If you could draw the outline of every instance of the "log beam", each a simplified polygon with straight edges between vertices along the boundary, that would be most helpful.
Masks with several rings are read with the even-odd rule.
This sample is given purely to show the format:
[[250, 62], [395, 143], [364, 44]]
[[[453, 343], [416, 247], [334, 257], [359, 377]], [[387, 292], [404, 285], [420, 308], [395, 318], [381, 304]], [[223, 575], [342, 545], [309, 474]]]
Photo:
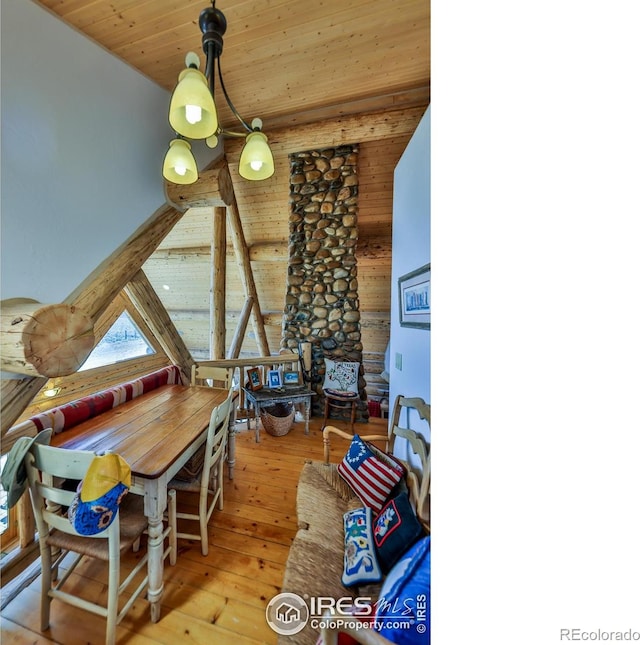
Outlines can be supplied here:
[[95, 322], [129, 281], [130, 282], [167, 234], [182, 217], [183, 213], [170, 206], [164, 205], [124, 243], [71, 293], [63, 302], [82, 308]]
[[[277, 261], [284, 262], [288, 261], [288, 242], [269, 242], [255, 244], [248, 246], [250, 261]], [[211, 252], [210, 246], [194, 246], [192, 247], [172, 247], [171, 249], [159, 250], [154, 256], [155, 258], [165, 260], [177, 259], [185, 257], [189, 258], [207, 255]], [[226, 239], [223, 247], [227, 256], [230, 257], [235, 257], [235, 251], [232, 245], [226, 246]]]
[[140, 269], [125, 287], [124, 291], [135, 307], [172, 363], [178, 366], [182, 370], [184, 382], [190, 382], [191, 367], [194, 363], [191, 355], [144, 272]]
[[0, 345], [2, 357], [1, 362], [2, 370], [32, 376], [58, 377], [74, 373], [83, 363], [94, 347], [93, 321], [83, 310], [76, 306], [65, 304], [44, 304], [28, 299], [13, 299], [2, 302]]
[[[276, 129], [268, 128], [269, 145], [275, 157], [305, 150], [381, 140], [398, 136], [413, 134], [427, 107], [427, 105], [391, 111], [383, 111], [347, 116], [336, 119], [330, 119], [309, 124], [304, 127], [293, 126]], [[227, 139], [225, 143], [225, 155], [230, 164], [237, 165], [244, 142], [244, 139]]]
[[282, 354], [267, 356], [236, 358], [206, 361], [199, 361], [199, 365], [228, 368], [237, 367], [250, 367], [278, 365], [282, 363], [295, 363], [299, 361], [299, 356], [297, 352], [284, 351]]
[[178, 210], [183, 212], [193, 207], [224, 207], [225, 203], [222, 197], [219, 187], [219, 177], [220, 171], [227, 166], [226, 158], [222, 157], [212, 167], [201, 172], [197, 181], [188, 185], [180, 185], [165, 181], [165, 195], [168, 203]]
[[29, 377], [22, 379], [3, 379], [1, 386], [2, 414], [0, 416], [3, 448], [10, 449], [5, 444], [5, 437], [7, 432], [12, 426], [39, 391], [47, 382], [47, 377]]
[[246, 330], [250, 317], [253, 306], [253, 298], [248, 297], [245, 302], [238, 321], [234, 335], [228, 354], [228, 358], [232, 359], [238, 357], [241, 349], [243, 340], [245, 336]]

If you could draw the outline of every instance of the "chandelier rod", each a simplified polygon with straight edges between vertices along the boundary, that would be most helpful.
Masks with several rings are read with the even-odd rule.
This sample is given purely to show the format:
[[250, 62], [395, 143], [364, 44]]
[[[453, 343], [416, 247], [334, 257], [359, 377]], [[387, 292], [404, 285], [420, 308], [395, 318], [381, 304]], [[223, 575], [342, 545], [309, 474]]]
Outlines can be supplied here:
[[233, 113], [242, 125], [248, 132], [252, 132], [253, 130], [241, 116], [238, 111], [237, 111], [228, 94], [225, 87], [220, 63], [220, 59], [218, 57], [218, 72], [220, 83], [221, 88], [223, 92], [225, 98], [229, 106]]

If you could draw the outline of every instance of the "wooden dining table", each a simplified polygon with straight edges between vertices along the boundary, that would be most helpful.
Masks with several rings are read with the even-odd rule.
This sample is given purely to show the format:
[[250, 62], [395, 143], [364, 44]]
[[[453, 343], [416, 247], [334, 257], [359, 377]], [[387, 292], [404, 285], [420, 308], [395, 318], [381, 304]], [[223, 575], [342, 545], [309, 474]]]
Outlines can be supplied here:
[[[88, 450], [98, 453], [111, 452], [119, 454], [130, 465], [132, 478], [130, 493], [144, 495], [144, 512], [148, 520], [148, 595], [152, 622], [159, 621], [163, 586], [164, 551], [163, 538], [163, 517], [167, 504], [167, 485], [195, 452], [204, 444], [212, 410], [226, 399], [228, 391], [224, 389], [197, 386], [165, 385], [131, 400], [52, 437], [51, 445], [67, 449]], [[232, 421], [230, 425], [228, 455], [229, 475], [232, 479], [235, 456], [235, 435]]]

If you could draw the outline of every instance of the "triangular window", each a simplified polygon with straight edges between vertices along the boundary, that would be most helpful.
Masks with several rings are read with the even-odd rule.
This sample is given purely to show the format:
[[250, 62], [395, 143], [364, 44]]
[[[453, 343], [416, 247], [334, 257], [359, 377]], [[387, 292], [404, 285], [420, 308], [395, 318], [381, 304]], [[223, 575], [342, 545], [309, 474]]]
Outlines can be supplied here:
[[111, 327], [107, 333], [98, 344], [78, 371], [83, 371], [124, 361], [156, 353], [152, 347], [126, 311], [124, 311]]

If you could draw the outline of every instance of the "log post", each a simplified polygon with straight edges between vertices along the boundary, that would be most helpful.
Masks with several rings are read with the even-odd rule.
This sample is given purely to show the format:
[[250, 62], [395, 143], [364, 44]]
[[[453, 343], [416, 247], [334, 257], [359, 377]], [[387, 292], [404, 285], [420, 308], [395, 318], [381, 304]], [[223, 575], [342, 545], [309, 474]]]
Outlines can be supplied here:
[[214, 207], [213, 212], [213, 233], [211, 253], [212, 257], [212, 295], [211, 338], [212, 358], [217, 359], [224, 358], [226, 339], [226, 207]]
[[258, 349], [261, 355], [270, 355], [269, 347], [264, 325], [264, 321], [260, 307], [257, 291], [251, 267], [249, 253], [243, 231], [233, 184], [227, 166], [219, 172], [218, 183], [221, 195], [227, 205], [227, 213], [229, 220], [231, 235], [242, 282], [245, 290], [245, 296], [253, 298], [252, 324], [256, 337]]
[[237, 324], [234, 336], [228, 354], [228, 358], [237, 358], [240, 353], [251, 311], [253, 307], [253, 298], [248, 297], [245, 302]]
[[74, 373], [84, 362], [94, 347], [94, 333], [92, 320], [81, 308], [68, 304], [42, 304], [33, 300], [18, 298], [2, 302], [0, 345], [2, 357], [2, 370], [32, 376], [59, 377]]

